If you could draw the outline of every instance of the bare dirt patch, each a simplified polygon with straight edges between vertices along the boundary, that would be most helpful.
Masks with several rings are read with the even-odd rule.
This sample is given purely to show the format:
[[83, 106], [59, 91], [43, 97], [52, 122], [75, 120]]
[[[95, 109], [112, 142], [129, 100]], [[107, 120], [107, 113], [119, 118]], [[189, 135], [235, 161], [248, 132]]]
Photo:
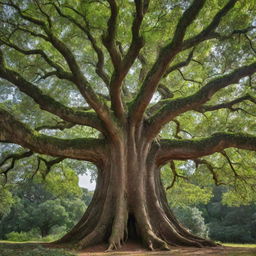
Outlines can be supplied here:
[[100, 245], [92, 247], [88, 249], [83, 250], [77, 253], [80, 256], [121, 256], [144, 256], [148, 255], [167, 256], [208, 256], [216, 256], [220, 255], [227, 256], [256, 256], [256, 248], [238, 247], [230, 247], [224, 246], [212, 247], [202, 248], [180, 247], [171, 247], [169, 251], [154, 251], [152, 252], [144, 249], [138, 244], [134, 242], [129, 242], [123, 246], [120, 250], [108, 252], [104, 252], [108, 245]]
[[0, 243], [0, 256], [2, 255], [3, 249], [10, 249], [13, 253], [7, 255], [18, 255], [19, 250], [24, 250], [24, 252], [28, 250], [36, 247], [41, 245], [46, 248], [59, 249], [65, 249], [66, 251], [70, 251], [79, 256], [143, 256], [152, 255], [163, 256], [219, 256], [217, 255], [226, 256], [256, 256], [256, 248], [244, 247], [235, 247], [225, 246], [197, 248], [187, 247], [171, 247], [169, 251], [149, 251], [142, 247], [139, 243], [133, 242], [128, 242], [119, 250], [109, 252], [105, 252], [108, 244], [103, 244], [92, 247], [79, 251], [78, 251], [72, 246], [57, 245], [52, 243], [40, 243], [36, 242], [34, 243]]

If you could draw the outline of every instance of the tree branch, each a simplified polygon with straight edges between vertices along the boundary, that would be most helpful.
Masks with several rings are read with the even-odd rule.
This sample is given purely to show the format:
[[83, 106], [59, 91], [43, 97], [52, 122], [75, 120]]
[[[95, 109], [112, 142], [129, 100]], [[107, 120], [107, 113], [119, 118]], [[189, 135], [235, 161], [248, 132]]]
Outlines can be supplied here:
[[163, 76], [163, 77], [167, 77], [170, 73], [176, 70], [186, 66], [189, 65], [189, 64], [191, 61], [193, 57], [194, 51], [196, 49], [193, 49], [189, 54], [186, 60], [176, 64], [168, 68]]
[[90, 126], [101, 131], [105, 131], [104, 130], [100, 121], [97, 117], [95, 113], [88, 111], [89, 112], [74, 109], [67, 107], [51, 98], [51, 97], [46, 95], [37, 87], [23, 78], [18, 72], [12, 70], [5, 67], [3, 56], [0, 50], [0, 77], [10, 82], [19, 88], [19, 90], [23, 92], [27, 95], [31, 97], [38, 105], [39, 103], [40, 108], [56, 115], [63, 119], [63, 120], [77, 124]]
[[39, 169], [40, 165], [40, 162], [43, 161], [46, 167], [46, 169], [43, 174], [42, 173], [44, 179], [45, 179], [47, 175], [48, 175], [51, 170], [52, 167], [57, 164], [61, 162], [67, 158], [63, 157], [59, 157], [52, 160], [48, 161], [45, 159], [41, 157], [38, 157], [38, 166], [37, 171], [33, 174], [32, 179], [33, 177]]
[[14, 166], [16, 161], [24, 158], [31, 157], [29, 156], [33, 155], [33, 152], [32, 151], [25, 151], [27, 152], [23, 152], [19, 154], [20, 153], [15, 154], [11, 154], [6, 157], [0, 162], [0, 166], [2, 166], [9, 160], [11, 160], [11, 164], [7, 167], [5, 171], [1, 172], [2, 175], [2, 173], [6, 173], [10, 170], [13, 169]]
[[166, 47], [162, 48], [156, 61], [151, 69], [148, 73], [137, 96], [134, 101], [131, 107], [130, 111], [130, 115], [132, 122], [136, 123], [140, 122], [147, 107], [155, 91], [160, 80], [165, 73], [167, 68], [169, 64], [180, 51], [181, 49], [183, 39], [187, 28], [194, 20], [197, 16], [199, 12], [203, 7], [205, 0], [192, 1], [193, 2], [189, 8], [184, 12], [177, 25], [172, 41]]
[[237, 83], [242, 77], [249, 76], [256, 72], [256, 62], [250, 65], [241, 67], [233, 71], [233, 72], [212, 80], [195, 93], [190, 96], [169, 100], [169, 102], [150, 118], [149, 121], [150, 125], [148, 129], [148, 138], [150, 139], [154, 137], [160, 131], [162, 126], [168, 122], [172, 120], [177, 116], [187, 111], [195, 109], [199, 107], [204, 103], [210, 100], [211, 97], [218, 91], [226, 87], [231, 84]]
[[174, 161], [172, 161], [174, 160], [170, 161], [170, 166], [172, 171], [173, 177], [172, 183], [168, 186], [166, 187], [166, 191], [167, 190], [171, 189], [174, 185], [177, 179], [177, 178], [181, 178], [187, 180], [188, 180], [188, 177], [178, 174], [176, 169]]
[[193, 47], [201, 42], [202, 42], [209, 39], [215, 38], [219, 36], [219, 34], [213, 31], [219, 26], [222, 18], [233, 8], [235, 4], [238, 0], [229, 0], [229, 1], [214, 17], [210, 24], [202, 31], [197, 35], [191, 38], [184, 41], [182, 46], [182, 50], [189, 49], [187, 48]]
[[124, 117], [124, 108], [122, 100], [122, 83], [125, 77], [129, 71], [132, 65], [138, 56], [141, 49], [144, 45], [144, 41], [142, 36], [140, 34], [140, 28], [144, 15], [147, 10], [148, 6], [148, 1], [135, 0], [136, 13], [133, 21], [132, 28], [132, 41], [126, 55], [124, 57], [120, 62], [118, 66], [115, 70], [112, 76], [110, 86], [110, 94], [111, 98], [112, 108], [118, 118], [121, 119]]
[[174, 96], [173, 92], [171, 92], [169, 88], [163, 84], [161, 82], [158, 87], [158, 91], [160, 94], [162, 98], [162, 99], [173, 98]]
[[223, 150], [224, 151], [220, 152], [222, 156], [223, 155], [224, 156], [228, 163], [233, 173], [235, 178], [237, 179], [239, 176], [239, 175], [236, 171], [233, 165], [233, 163], [225, 151]]
[[181, 70], [178, 68], [177, 70], [181, 76], [184, 81], [195, 83], [199, 84], [203, 84], [201, 83], [203, 82], [195, 80], [191, 79], [185, 77]]
[[30, 129], [20, 122], [15, 119], [11, 114], [4, 110], [0, 108], [0, 141], [7, 141], [13, 143], [18, 144], [26, 148], [28, 148], [34, 152], [53, 156], [85, 160], [95, 163], [100, 163], [104, 160], [107, 153], [106, 148], [107, 146], [105, 141], [98, 139], [75, 139], [71, 140], [67, 139], [61, 139], [54, 137], [43, 135], [37, 132]]
[[181, 132], [185, 133], [191, 137], [192, 139], [193, 135], [192, 134], [181, 128], [181, 125], [179, 121], [174, 119], [175, 120], [171, 120], [176, 124], [176, 131], [174, 137], [178, 139], [182, 139], [182, 137], [178, 134]]
[[[92, 47], [96, 53], [97, 55], [98, 60], [96, 66], [96, 72], [102, 80], [103, 80], [107, 87], [109, 87], [110, 79], [108, 76], [108, 75], [104, 70], [104, 55], [102, 50], [98, 45], [96, 40], [93, 36], [90, 30], [90, 26], [84, 15], [82, 15], [83, 21], [87, 24], [83, 25], [79, 21], [75, 19], [71, 16], [63, 13], [59, 7], [54, 3], [51, 3], [55, 8], [60, 16], [65, 18], [68, 20], [82, 31], [87, 37], [90, 42]], [[74, 11], [75, 11], [73, 7], [72, 9]]]
[[233, 109], [233, 105], [243, 102], [247, 100], [252, 102], [252, 103], [256, 104], [256, 98], [250, 95], [251, 94], [245, 94], [247, 95], [238, 98], [232, 101], [219, 104], [215, 105], [203, 105], [199, 107], [194, 109], [195, 110], [202, 113], [209, 111], [213, 111], [225, 108], [230, 109], [231, 111], [235, 110]]
[[107, 24], [108, 24], [107, 33], [101, 37], [104, 45], [108, 51], [110, 55], [113, 65], [115, 70], [118, 71], [121, 66], [121, 56], [117, 48], [115, 39], [116, 39], [117, 24], [118, 12], [118, 7], [115, 0], [107, 0], [109, 4], [111, 13], [110, 17]]
[[72, 78], [72, 73], [66, 71], [59, 65], [53, 61], [52, 60], [42, 49], [37, 49], [29, 50], [23, 49], [16, 45], [10, 42], [5, 41], [1, 39], [0, 38], [0, 43], [1, 43], [21, 53], [25, 55], [40, 55], [50, 66], [56, 70], [57, 71], [50, 72], [53, 74], [60, 78], [63, 79], [69, 80], [69, 82]]
[[157, 164], [162, 165], [171, 160], [180, 160], [195, 159], [203, 156], [210, 155], [216, 152], [222, 152], [224, 149], [232, 147], [242, 149], [256, 151], [256, 137], [248, 134], [236, 133], [224, 133], [216, 133], [209, 137], [197, 139], [185, 140], [186, 139], [178, 140], [163, 139], [158, 142], [160, 146], [157, 157]]
[[75, 124], [74, 123], [66, 122], [59, 122], [55, 125], [43, 125], [35, 128], [36, 131], [40, 131], [45, 129], [50, 130], [62, 130], [69, 129], [75, 126]]
[[0, 163], [0, 167], [4, 166], [8, 160], [12, 160], [11, 161], [10, 165], [6, 168], [4, 170], [0, 171], [0, 175], [4, 175], [5, 179], [5, 183], [7, 183], [8, 179], [8, 175], [7, 177], [8, 172], [12, 170], [14, 168], [16, 161], [29, 157], [34, 154], [33, 153], [32, 151], [28, 151], [24, 152], [15, 154], [11, 154], [5, 157]]
[[205, 165], [209, 171], [212, 175], [212, 177], [216, 186], [225, 185], [226, 185], [225, 183], [219, 180], [219, 176], [218, 175], [215, 171], [215, 167], [208, 161], [204, 159], [194, 159], [193, 161], [195, 162], [196, 166], [197, 169], [199, 165]]
[[[27, 15], [20, 9], [18, 5], [14, 4], [11, 0], [10, 1], [9, 5], [16, 9], [21, 18], [35, 25], [40, 27], [47, 35], [44, 39], [50, 43], [63, 57], [67, 63], [72, 73], [72, 79], [71, 79], [87, 102], [95, 111], [101, 120], [111, 136], [114, 137], [117, 131], [117, 126], [116, 128], [115, 122], [113, 122], [111, 114], [107, 106], [102, 102], [100, 100], [81, 71], [81, 70], [76, 60], [74, 55], [67, 45], [62, 41], [54, 35], [53, 31], [49, 28], [47, 26], [45, 22], [34, 17]], [[112, 2], [113, 0], [109, 0]]]

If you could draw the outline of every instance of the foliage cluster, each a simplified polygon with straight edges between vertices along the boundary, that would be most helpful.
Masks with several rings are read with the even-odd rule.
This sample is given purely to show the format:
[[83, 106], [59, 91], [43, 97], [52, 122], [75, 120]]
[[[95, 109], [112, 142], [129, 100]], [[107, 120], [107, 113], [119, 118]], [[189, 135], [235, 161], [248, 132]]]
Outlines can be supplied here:
[[[208, 237], [216, 241], [227, 243], [256, 243], [256, 207], [255, 203], [244, 206], [228, 206], [223, 203], [222, 198], [225, 195], [226, 187], [215, 187], [213, 190], [213, 196], [210, 201], [204, 204], [200, 202], [199, 198], [198, 203], [192, 202], [190, 204], [179, 206], [178, 208], [174, 208], [174, 212], [181, 223], [187, 228], [195, 234], [197, 234], [203, 237]], [[181, 195], [179, 197], [180, 200]]]
[[74, 226], [74, 225], [80, 218], [84, 212], [86, 207], [85, 200], [87, 204], [91, 196], [89, 192], [85, 189], [78, 194], [74, 193], [65, 194], [61, 196], [57, 193], [53, 193], [58, 189], [58, 183], [55, 184], [55, 189], [53, 190], [43, 183], [29, 182], [24, 184], [15, 186], [12, 192], [15, 198], [15, 203], [12, 207], [10, 213], [5, 215], [0, 221], [0, 238], [15, 241], [42, 240], [46, 241], [58, 238]]
[[214, 196], [210, 202], [206, 205], [199, 207], [199, 208], [203, 213], [204, 218], [209, 228], [209, 235], [212, 239], [223, 242], [244, 243], [256, 243], [256, 205], [254, 202], [253, 204], [236, 207], [236, 206], [230, 207], [232, 206], [223, 205], [221, 199], [224, 195], [226, 188], [214, 188]]

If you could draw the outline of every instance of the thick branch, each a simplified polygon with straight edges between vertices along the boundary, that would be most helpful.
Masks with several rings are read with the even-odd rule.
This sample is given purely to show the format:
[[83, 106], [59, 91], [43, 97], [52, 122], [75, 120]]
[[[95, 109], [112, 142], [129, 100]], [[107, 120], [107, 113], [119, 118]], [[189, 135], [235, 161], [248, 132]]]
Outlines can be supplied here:
[[94, 163], [98, 163], [105, 159], [105, 154], [107, 154], [105, 150], [106, 144], [103, 140], [97, 139], [75, 139], [71, 140], [65, 139], [59, 139], [55, 137], [48, 136], [40, 134], [37, 132], [30, 129], [20, 122], [15, 119], [11, 114], [4, 110], [0, 109], [0, 141], [7, 141], [13, 143], [18, 144], [35, 152], [53, 156], [62, 157], [85, 160], [90, 161]]
[[249, 76], [256, 72], [256, 63], [253, 63], [250, 65], [239, 68], [235, 70], [231, 73], [215, 79], [211, 81], [204, 86], [194, 94], [190, 96], [175, 99], [171, 100], [154, 115], [149, 121], [151, 125], [148, 130], [148, 134], [149, 138], [153, 138], [160, 130], [163, 125], [172, 120], [177, 116], [187, 111], [195, 109], [199, 107], [204, 103], [210, 100], [210, 99], [215, 93], [221, 89], [226, 87], [231, 84], [237, 83], [242, 77]]
[[184, 41], [182, 46], [182, 50], [184, 50], [194, 46], [206, 40], [214, 38], [219, 37], [219, 34], [214, 32], [214, 30], [218, 27], [220, 23], [222, 18], [232, 9], [237, 1], [238, 0], [229, 0], [229, 1], [215, 16], [209, 25], [202, 31], [197, 35], [191, 38]]
[[[83, 19], [86, 24], [85, 25], [81, 24], [81, 22], [73, 18], [73, 17], [62, 12], [60, 8], [54, 3], [52, 3], [60, 16], [64, 17], [77, 27], [86, 35], [90, 42], [92, 47], [96, 53], [97, 55], [98, 60], [96, 66], [96, 72], [99, 76], [104, 81], [107, 86], [109, 86], [109, 82], [110, 80], [107, 74], [104, 70], [104, 55], [102, 50], [98, 45], [96, 40], [91, 33], [89, 24], [85, 17], [85, 16], [82, 15]], [[73, 7], [72, 10], [74, 11]]]
[[85, 125], [90, 126], [101, 131], [104, 131], [100, 121], [97, 117], [95, 113], [87, 111], [76, 110], [65, 106], [55, 100], [49, 96], [45, 95], [40, 89], [25, 79], [17, 72], [5, 67], [3, 60], [0, 54], [0, 77], [10, 82], [19, 88], [23, 92], [27, 95], [31, 97], [38, 105], [39, 103], [40, 108], [56, 115], [63, 119], [63, 120], [77, 124]]
[[21, 10], [19, 6], [10, 1], [9, 5], [16, 9], [21, 18], [39, 27], [45, 32], [46, 36], [44, 39], [50, 43], [63, 57], [67, 63], [72, 73], [72, 80], [79, 90], [81, 94], [86, 100], [87, 102], [95, 111], [104, 124], [110, 135], [114, 136], [117, 128], [112, 120], [111, 115], [107, 106], [102, 102], [100, 100], [81, 71], [79, 66], [74, 55], [67, 45], [62, 41], [54, 35], [53, 31], [48, 27], [44, 21], [31, 16], [26, 14]]
[[51, 73], [55, 75], [58, 77], [62, 79], [71, 80], [72, 78], [72, 74], [66, 71], [59, 65], [52, 60], [52, 58], [47, 55], [42, 49], [38, 49], [28, 50], [21, 48], [18, 46], [10, 42], [5, 41], [1, 39], [0, 38], [0, 43], [1, 43], [25, 55], [40, 55], [50, 66], [56, 70]]
[[45, 129], [50, 130], [62, 130], [69, 129], [75, 126], [75, 124], [74, 123], [66, 122], [59, 122], [54, 125], [42, 125], [38, 127], [35, 128], [36, 131], [40, 131]]
[[113, 65], [115, 70], [118, 71], [121, 63], [121, 56], [117, 48], [115, 39], [116, 39], [117, 24], [118, 12], [118, 7], [115, 0], [107, 0], [109, 4], [111, 13], [110, 17], [108, 21], [108, 27], [106, 35], [103, 35], [102, 40], [104, 45], [108, 51], [110, 55]]
[[240, 97], [232, 101], [219, 104], [215, 105], [203, 105], [195, 109], [197, 111], [201, 112], [201, 113], [209, 111], [213, 111], [225, 108], [232, 110], [234, 110], [233, 107], [233, 105], [243, 102], [247, 100], [252, 102], [252, 103], [256, 104], [256, 98], [248, 94], [247, 95]]
[[205, 2], [205, 0], [199, 0], [193, 2], [189, 8], [185, 11], [179, 21], [175, 31], [174, 36], [171, 42], [161, 50], [157, 59], [155, 63], [151, 69], [148, 73], [144, 81], [140, 91], [133, 103], [130, 112], [130, 114], [132, 121], [137, 123], [141, 120], [144, 113], [155, 91], [160, 80], [165, 73], [167, 68], [169, 64], [180, 51], [181, 49], [183, 39], [185, 35], [186, 30], [196, 17], [201, 9], [202, 9]]
[[190, 140], [172, 140], [164, 139], [159, 142], [160, 146], [157, 158], [157, 164], [161, 165], [171, 160], [178, 160], [195, 159], [203, 156], [210, 155], [216, 152], [222, 152], [226, 148], [234, 147], [236, 148], [248, 150], [256, 151], [256, 136], [246, 134], [234, 133], [216, 133], [211, 136], [205, 138]]
[[125, 77], [129, 71], [132, 65], [138, 56], [141, 49], [144, 45], [144, 41], [140, 33], [140, 27], [145, 13], [148, 7], [148, 3], [144, 4], [144, 1], [140, 0], [135, 1], [136, 10], [136, 14], [133, 21], [132, 30], [132, 41], [127, 53], [119, 64], [118, 69], [116, 69], [111, 79], [110, 88], [110, 93], [112, 105], [112, 108], [118, 118], [122, 119], [124, 115], [124, 108], [121, 95], [122, 91], [122, 83]]
[[49, 40], [52, 44], [62, 55], [68, 64], [73, 75], [73, 79], [72, 80], [80, 91], [81, 95], [85, 98], [87, 102], [95, 111], [104, 124], [110, 135], [114, 137], [117, 131], [117, 128], [115, 124], [112, 119], [111, 114], [108, 108], [98, 97], [81, 71], [79, 66], [73, 54], [69, 48], [59, 39], [50, 32], [48, 34]]

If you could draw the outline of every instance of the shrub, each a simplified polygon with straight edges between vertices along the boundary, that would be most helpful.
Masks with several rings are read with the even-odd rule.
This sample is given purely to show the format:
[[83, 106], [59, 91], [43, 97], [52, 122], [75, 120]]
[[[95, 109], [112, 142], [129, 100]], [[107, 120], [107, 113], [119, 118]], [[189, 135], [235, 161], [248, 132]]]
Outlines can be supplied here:
[[208, 227], [205, 223], [202, 213], [198, 208], [186, 206], [187, 207], [182, 207], [176, 208], [175, 207], [174, 212], [180, 222], [188, 229], [194, 234], [199, 236], [207, 238], [208, 236]]
[[28, 232], [11, 232], [7, 234], [6, 235], [6, 239], [10, 241], [20, 241], [20, 242], [24, 241], [39, 240], [40, 237], [38, 231], [34, 229], [33, 229]]
[[224, 226], [223, 223], [214, 222], [209, 224], [210, 228], [210, 237], [215, 240], [223, 242], [238, 243], [255, 243], [255, 241], [252, 236], [250, 228], [250, 225], [241, 225], [237, 224], [237, 225]]

